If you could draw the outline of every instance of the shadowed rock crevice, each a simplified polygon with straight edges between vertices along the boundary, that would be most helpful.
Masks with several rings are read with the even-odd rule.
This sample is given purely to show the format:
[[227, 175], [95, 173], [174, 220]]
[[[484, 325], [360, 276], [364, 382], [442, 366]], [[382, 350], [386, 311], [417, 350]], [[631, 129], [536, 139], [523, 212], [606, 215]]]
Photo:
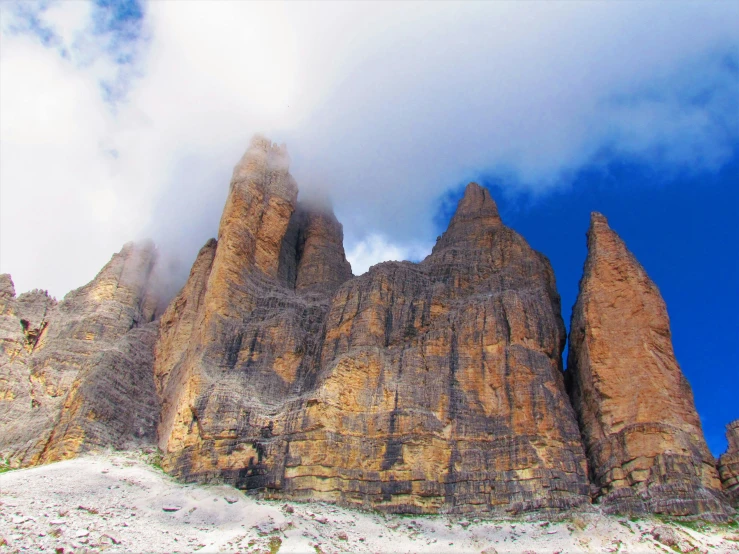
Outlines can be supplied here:
[[291, 217], [281, 245], [278, 271], [280, 278], [288, 287], [300, 292], [316, 292], [320, 294], [329, 294], [344, 282], [352, 277], [351, 267], [345, 256], [343, 246], [343, 229], [329, 207], [311, 203], [305, 204], [298, 203]]

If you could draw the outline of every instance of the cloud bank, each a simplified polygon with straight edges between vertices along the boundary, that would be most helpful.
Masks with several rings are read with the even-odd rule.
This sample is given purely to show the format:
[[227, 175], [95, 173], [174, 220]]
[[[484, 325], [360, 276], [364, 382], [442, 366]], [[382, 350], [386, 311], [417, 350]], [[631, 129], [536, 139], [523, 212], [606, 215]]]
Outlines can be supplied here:
[[382, 259], [424, 257], [438, 233], [433, 216], [445, 192], [481, 175], [496, 175], [508, 192], [543, 194], [569, 184], [571, 176], [585, 166], [630, 158], [660, 167], [663, 172], [714, 172], [735, 156], [739, 142], [739, 30], [739, 4], [734, 2], [628, 3], [525, 2], [467, 3], [362, 3], [150, 2], [99, 0], [95, 2], [0, 3], [0, 271], [12, 273], [19, 291], [41, 286], [57, 296], [85, 283], [128, 240], [150, 236], [157, 242], [171, 271], [183, 280], [199, 247], [216, 232], [232, 169], [255, 131], [289, 145], [293, 172], [302, 190], [327, 192], [345, 229], [346, 247], [356, 275]]

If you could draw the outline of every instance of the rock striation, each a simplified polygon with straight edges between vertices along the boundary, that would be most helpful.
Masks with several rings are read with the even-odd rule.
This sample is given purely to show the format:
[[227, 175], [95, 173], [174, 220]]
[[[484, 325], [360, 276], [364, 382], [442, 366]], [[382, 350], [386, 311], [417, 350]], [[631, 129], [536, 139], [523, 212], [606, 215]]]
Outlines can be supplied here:
[[151, 293], [151, 275], [156, 253], [152, 244], [131, 244], [124, 246], [89, 284], [68, 294], [59, 304], [44, 291], [36, 290], [16, 297], [10, 275], [0, 275], [0, 456], [13, 466], [30, 465], [68, 458], [93, 449], [109, 446], [120, 447], [139, 441], [153, 441], [159, 409], [151, 371], [158, 326], [153, 322], [156, 299]]
[[470, 184], [446, 233], [423, 263], [386, 262], [353, 279], [343, 251], [341, 226], [327, 208], [296, 203], [297, 189], [287, 169], [285, 150], [258, 136], [235, 171], [217, 239], [202, 249], [186, 285], [162, 317], [154, 373], [163, 407], [158, 435], [166, 469], [185, 480], [223, 479], [245, 489], [260, 489], [272, 496], [335, 501], [390, 511], [426, 513], [565, 508], [590, 501], [585, 458], [575, 418], [564, 389], [561, 358], [565, 335], [553, 274], [548, 261], [502, 223], [489, 192], [475, 184]]
[[593, 213], [587, 237], [588, 252], [578, 298], [572, 314], [568, 363], [568, 387], [579, 421], [588, 457], [591, 480], [597, 488], [597, 499], [610, 511], [625, 513], [660, 513], [680, 516], [698, 514], [721, 519], [730, 513], [722, 494], [715, 461], [708, 450], [694, 404], [692, 392], [674, 356], [666, 307], [657, 287], [601, 214]]
[[720, 457], [719, 464], [719, 470], [725, 493], [734, 508], [739, 508], [739, 420], [736, 420], [727, 425], [727, 430], [726, 434], [728, 442], [728, 447], [727, 452]]

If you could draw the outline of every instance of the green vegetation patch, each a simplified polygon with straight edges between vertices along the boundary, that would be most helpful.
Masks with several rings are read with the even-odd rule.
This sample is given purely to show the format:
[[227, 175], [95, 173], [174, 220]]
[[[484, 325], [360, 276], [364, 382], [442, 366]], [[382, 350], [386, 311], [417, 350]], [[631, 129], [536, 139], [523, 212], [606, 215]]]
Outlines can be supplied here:
[[270, 538], [268, 545], [270, 550], [270, 554], [277, 554], [277, 553], [280, 549], [282, 543], [282, 539], [278, 537], [274, 536]]

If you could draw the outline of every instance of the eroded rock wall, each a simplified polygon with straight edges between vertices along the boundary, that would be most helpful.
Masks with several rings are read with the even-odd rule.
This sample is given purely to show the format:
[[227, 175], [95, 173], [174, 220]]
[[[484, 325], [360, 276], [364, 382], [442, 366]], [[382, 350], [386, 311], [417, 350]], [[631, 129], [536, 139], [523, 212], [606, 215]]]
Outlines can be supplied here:
[[264, 490], [271, 495], [335, 501], [393, 511], [420, 512], [463, 512], [568, 507], [589, 501], [585, 459], [574, 415], [564, 391], [560, 356], [565, 336], [553, 274], [547, 260], [503, 224], [486, 189], [470, 184], [449, 229], [430, 256], [420, 264], [390, 262], [373, 267], [367, 274], [353, 279], [343, 251], [341, 227], [327, 208], [296, 204], [294, 183], [284, 165], [285, 151], [257, 138], [235, 171], [217, 242], [203, 249], [185, 287], [163, 316], [154, 372], [164, 407], [158, 432], [166, 469], [186, 479], [222, 478], [243, 488]]
[[578, 416], [588, 456], [591, 479], [598, 489], [598, 499], [609, 511], [630, 513], [659, 513], [675, 515], [701, 514], [723, 518], [728, 512], [713, 458], [706, 445], [690, 387], [674, 356], [666, 307], [657, 287], [601, 214], [593, 213], [588, 234], [588, 253], [577, 301], [573, 308], [567, 373], [572, 401]]
[[304, 402], [301, 417], [289, 429], [283, 489], [295, 497], [337, 500], [393, 511], [428, 512], [521, 511], [544, 508], [565, 508], [589, 501], [584, 455], [574, 415], [564, 391], [561, 369], [561, 351], [565, 337], [553, 275], [547, 260], [531, 249], [521, 237], [503, 225], [488, 191], [472, 183], [467, 189], [447, 232], [442, 236], [431, 255], [420, 264], [390, 261], [373, 267], [368, 273], [344, 284], [334, 295], [328, 315], [317, 384]]
[[120, 447], [137, 442], [154, 442], [158, 407], [151, 370], [157, 330], [153, 323], [156, 300], [151, 293], [150, 279], [156, 252], [152, 244], [134, 245], [125, 245], [89, 284], [69, 293], [60, 304], [40, 290], [16, 296], [9, 276], [0, 277], [0, 455], [14, 466], [29, 465], [67, 458], [92, 449], [109, 446]]

